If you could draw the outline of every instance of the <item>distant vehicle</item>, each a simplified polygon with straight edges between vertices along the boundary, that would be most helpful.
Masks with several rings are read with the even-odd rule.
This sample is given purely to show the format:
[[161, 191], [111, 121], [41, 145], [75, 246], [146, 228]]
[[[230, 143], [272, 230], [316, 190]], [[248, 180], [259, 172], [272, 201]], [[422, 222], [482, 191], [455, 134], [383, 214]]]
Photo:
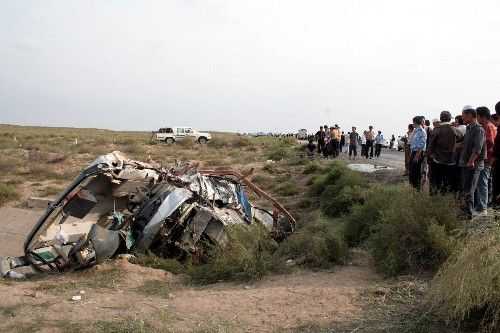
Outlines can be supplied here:
[[206, 144], [211, 138], [211, 134], [207, 132], [201, 132], [191, 127], [166, 127], [164, 128], [160, 128], [157, 132], [153, 132], [153, 137], [158, 141], [163, 141], [169, 144], [172, 144], [178, 141], [180, 141], [188, 137], [194, 138], [198, 143], [202, 144]]
[[298, 140], [307, 140], [308, 136], [308, 134], [307, 129], [300, 129], [297, 134], [297, 136], [296, 136]]

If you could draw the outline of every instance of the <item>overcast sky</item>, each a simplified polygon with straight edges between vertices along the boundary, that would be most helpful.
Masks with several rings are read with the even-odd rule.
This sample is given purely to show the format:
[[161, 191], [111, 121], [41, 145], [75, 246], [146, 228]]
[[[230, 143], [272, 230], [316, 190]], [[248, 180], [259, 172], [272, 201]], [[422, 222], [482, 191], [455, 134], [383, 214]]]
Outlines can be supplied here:
[[310, 1], [234, 0], [219, 1], [203, 0], [113, 1], [67, 0], [53, 1], [1, 0], [0, 8], [0, 123], [108, 128], [112, 129], [153, 130], [161, 126], [190, 125], [201, 129], [242, 131], [315, 129], [318, 125], [339, 123], [343, 127], [373, 125], [391, 134], [406, 125], [413, 115], [421, 114], [434, 119], [443, 108], [458, 113], [465, 104], [493, 106], [500, 98], [500, 0], [467, 1], [463, 0], [340, 0]]

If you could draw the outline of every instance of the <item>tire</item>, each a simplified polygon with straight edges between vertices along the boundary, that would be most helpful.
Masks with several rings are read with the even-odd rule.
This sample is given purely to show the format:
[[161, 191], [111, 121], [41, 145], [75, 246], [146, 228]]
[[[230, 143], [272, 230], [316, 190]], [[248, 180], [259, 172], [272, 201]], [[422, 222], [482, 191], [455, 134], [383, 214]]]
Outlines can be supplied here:
[[198, 140], [199, 143], [202, 144], [206, 144], [208, 142], [207, 138], [203, 137], [200, 137]]
[[166, 138], [165, 141], [167, 144], [171, 144], [175, 143], [175, 140], [172, 138]]

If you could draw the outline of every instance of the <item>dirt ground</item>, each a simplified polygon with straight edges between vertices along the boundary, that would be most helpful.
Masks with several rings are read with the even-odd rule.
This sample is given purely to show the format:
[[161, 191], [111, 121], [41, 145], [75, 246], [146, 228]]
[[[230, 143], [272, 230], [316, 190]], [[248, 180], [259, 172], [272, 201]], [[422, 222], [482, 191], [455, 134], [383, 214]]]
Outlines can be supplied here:
[[[180, 282], [180, 278], [166, 272], [130, 264], [123, 259], [93, 269], [89, 272], [67, 274], [63, 276], [48, 276], [32, 281], [5, 281], [0, 284], [0, 316], [4, 318], [0, 325], [1, 331], [64, 332], [86, 325], [86, 321], [94, 322], [105, 321], [142, 320], [157, 328], [173, 332], [191, 332], [199, 330], [238, 332], [274, 332], [279, 329], [292, 328], [311, 323], [329, 325], [354, 321], [361, 316], [363, 305], [360, 300], [361, 294], [381, 281], [366, 261], [339, 268], [331, 272], [319, 272], [301, 271], [288, 275], [271, 276], [253, 284], [235, 284], [221, 283], [201, 288], [186, 286]], [[81, 301], [73, 301], [72, 296], [82, 296]]]

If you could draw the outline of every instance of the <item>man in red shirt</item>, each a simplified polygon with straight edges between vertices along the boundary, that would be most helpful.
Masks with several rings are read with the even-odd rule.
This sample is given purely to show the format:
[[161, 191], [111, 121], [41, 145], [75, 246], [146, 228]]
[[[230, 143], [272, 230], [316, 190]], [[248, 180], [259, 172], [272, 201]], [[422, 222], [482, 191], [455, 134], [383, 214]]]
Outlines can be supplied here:
[[485, 215], [488, 206], [492, 200], [492, 193], [491, 170], [494, 160], [494, 151], [495, 141], [497, 134], [497, 128], [491, 121], [491, 116], [490, 111], [486, 106], [476, 108], [478, 121], [482, 126], [485, 132], [486, 157], [484, 169], [482, 170], [480, 174], [476, 191], [474, 197], [475, 201], [474, 205], [477, 213]]

